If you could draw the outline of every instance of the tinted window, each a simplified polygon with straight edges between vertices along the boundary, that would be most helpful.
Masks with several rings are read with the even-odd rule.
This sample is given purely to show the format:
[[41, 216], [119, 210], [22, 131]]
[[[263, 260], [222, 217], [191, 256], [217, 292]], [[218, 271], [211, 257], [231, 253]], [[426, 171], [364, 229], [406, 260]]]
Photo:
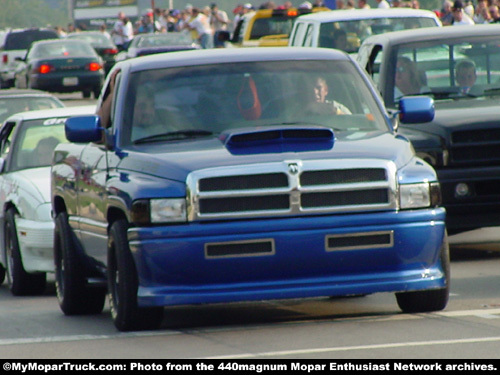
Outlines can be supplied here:
[[350, 53], [357, 52], [362, 42], [369, 36], [394, 31], [416, 28], [431, 27], [435, 27], [439, 26], [434, 19], [423, 17], [400, 17], [396, 18], [383, 18], [344, 21], [320, 24], [319, 46], [326, 48], [340, 48], [334, 44], [339, 31], [344, 33], [346, 40], [346, 45], [342, 49]]
[[[397, 51], [397, 63], [394, 67], [394, 93], [395, 99], [402, 95], [425, 93], [433, 95], [435, 99], [469, 99], [473, 97], [493, 96], [500, 94], [500, 49], [497, 36], [485, 38], [464, 38], [460, 40], [440, 40], [401, 45]], [[406, 74], [412, 74], [413, 87], [404, 87], [403, 82]], [[391, 93], [392, 87], [388, 87]]]
[[56, 39], [59, 37], [55, 31], [47, 30], [29, 30], [31, 31], [13, 32], [8, 34], [6, 38], [5, 43], [4, 50], [24, 50], [29, 48], [31, 44], [35, 41], [47, 39]]
[[66, 37], [69, 39], [80, 39], [85, 41], [91, 44], [92, 45], [98, 46], [102, 45], [104, 46], [108, 46], [112, 45], [112, 43], [109, 39], [109, 38], [104, 35], [90, 33], [88, 34], [70, 34]]
[[72, 41], [66, 40], [64, 41], [52, 42], [37, 44], [35, 46], [29, 54], [29, 57], [41, 58], [62, 57], [95, 56], [95, 51], [90, 44], [82, 41]]
[[[279, 61], [275, 62], [233, 63], [146, 71], [132, 74], [125, 105], [123, 130], [133, 133], [123, 134], [123, 142], [146, 137], [145, 132], [153, 128], [155, 134], [169, 132], [197, 130], [217, 134], [229, 129], [260, 126], [296, 125], [300, 126], [315, 125], [328, 127], [340, 131], [362, 131], [387, 130], [387, 124], [372, 94], [353, 63], [344, 61]], [[318, 105], [315, 92], [318, 77], [322, 78], [329, 88], [324, 104]], [[343, 114], [335, 115], [331, 109], [341, 103], [346, 109]]]
[[288, 35], [291, 33], [293, 22], [296, 17], [282, 16], [284, 17], [276, 17], [262, 18], [256, 19], [253, 25], [251, 32], [250, 39], [259, 39], [264, 36], [271, 35], [285, 34]]

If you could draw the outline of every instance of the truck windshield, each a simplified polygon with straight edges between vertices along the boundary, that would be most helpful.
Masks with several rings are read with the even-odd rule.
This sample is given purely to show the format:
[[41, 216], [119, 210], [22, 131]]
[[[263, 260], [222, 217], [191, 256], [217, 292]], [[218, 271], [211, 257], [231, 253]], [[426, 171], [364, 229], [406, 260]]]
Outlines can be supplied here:
[[497, 36], [493, 37], [472, 37], [468, 40], [437, 40], [403, 45], [398, 48], [394, 66], [394, 101], [404, 95], [423, 94], [433, 96], [435, 100], [441, 101], [460, 100], [500, 95], [500, 49]]
[[[387, 123], [380, 107], [362, 76], [352, 63], [347, 61], [270, 61], [264, 62], [221, 64], [141, 71], [132, 75], [127, 92], [122, 139], [123, 143], [141, 143], [152, 135], [178, 132], [195, 136], [215, 135], [230, 129], [260, 126], [323, 126], [339, 131], [387, 131]], [[167, 139], [172, 137], [154, 137], [150, 140]]]
[[349, 53], [357, 53], [361, 44], [368, 36], [394, 31], [418, 28], [431, 27], [438, 27], [439, 25], [434, 18], [426, 17], [383, 17], [385, 18], [376, 17], [376, 12], [373, 19], [368, 18], [364, 19], [339, 21], [321, 24], [319, 34], [319, 42], [317, 46], [327, 48], [335, 48], [343, 50]]

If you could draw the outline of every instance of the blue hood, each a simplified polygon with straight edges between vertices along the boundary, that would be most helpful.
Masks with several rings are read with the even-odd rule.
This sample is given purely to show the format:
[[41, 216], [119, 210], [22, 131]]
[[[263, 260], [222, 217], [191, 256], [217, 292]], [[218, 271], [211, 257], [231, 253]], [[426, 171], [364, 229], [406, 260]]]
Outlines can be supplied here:
[[349, 158], [358, 159], [370, 159], [389, 160], [394, 162], [398, 168], [408, 163], [414, 155], [410, 142], [404, 137], [384, 132], [374, 132], [370, 133], [358, 132], [353, 133], [341, 132], [335, 134], [335, 142], [313, 143], [307, 151], [304, 145], [298, 142], [293, 146], [273, 148], [259, 147], [234, 147], [227, 139], [227, 134], [220, 137], [198, 138], [189, 140], [152, 143], [137, 145], [123, 151], [123, 156], [117, 167], [122, 172], [132, 171], [185, 182], [188, 174], [195, 170], [224, 166], [229, 166], [275, 162], [287, 160], [316, 160]]

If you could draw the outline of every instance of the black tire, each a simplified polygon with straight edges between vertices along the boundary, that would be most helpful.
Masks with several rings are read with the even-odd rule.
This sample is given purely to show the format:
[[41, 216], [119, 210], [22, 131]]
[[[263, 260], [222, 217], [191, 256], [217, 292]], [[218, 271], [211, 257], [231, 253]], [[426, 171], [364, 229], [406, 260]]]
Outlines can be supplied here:
[[138, 278], [135, 263], [129, 248], [127, 238], [127, 232], [128, 224], [126, 220], [117, 220], [111, 227], [109, 236], [108, 247], [108, 262], [107, 266], [108, 292], [108, 297], [112, 318], [117, 329], [121, 331], [144, 330], [159, 329], [163, 318], [163, 307], [141, 308], [137, 306]]
[[94, 99], [98, 99], [100, 95], [101, 89], [101, 87], [96, 87], [93, 89], [93, 93]]
[[2, 285], [5, 279], [6, 273], [5, 269], [1, 264], [0, 267], [0, 285]]
[[91, 97], [91, 91], [90, 89], [86, 89], [82, 91], [82, 95], [84, 99], [87, 99]]
[[5, 213], [4, 233], [5, 269], [9, 288], [12, 294], [16, 296], [35, 295], [40, 295], [45, 291], [46, 283], [46, 274], [41, 272], [39, 273], [29, 273], [25, 271], [19, 246], [15, 220], [16, 213], [15, 209], [11, 208]]
[[55, 220], [54, 245], [55, 282], [57, 298], [61, 309], [65, 315], [73, 315], [98, 314], [102, 312], [104, 306], [106, 293], [105, 288], [91, 287], [87, 286], [84, 263], [76, 250], [76, 242], [68, 222], [67, 212], [62, 212], [57, 215]]
[[404, 313], [417, 313], [443, 310], [446, 306], [448, 302], [450, 289], [450, 263], [449, 246], [447, 236], [446, 232], [441, 249], [440, 261], [445, 274], [446, 281], [446, 285], [444, 288], [432, 290], [396, 293], [397, 304]]

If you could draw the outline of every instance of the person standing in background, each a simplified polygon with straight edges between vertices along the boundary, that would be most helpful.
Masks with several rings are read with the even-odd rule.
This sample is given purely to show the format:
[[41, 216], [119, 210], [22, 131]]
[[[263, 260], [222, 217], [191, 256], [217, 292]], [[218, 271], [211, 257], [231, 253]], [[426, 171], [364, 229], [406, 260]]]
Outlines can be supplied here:
[[452, 10], [453, 18], [452, 25], [456, 26], [465, 25], [473, 25], [475, 24], [473, 20], [466, 14], [464, 10], [464, 6], [461, 0], [456, 0], [453, 5]]
[[210, 20], [210, 24], [214, 33], [214, 48], [223, 48], [225, 45], [223, 40], [220, 40], [219, 36], [221, 31], [227, 31], [228, 29], [229, 19], [227, 13], [224, 11], [219, 9], [216, 3], [212, 3], [210, 6], [211, 11]]
[[370, 5], [367, 2], [367, 0], [358, 0], [358, 8], [361, 9], [371, 9]]
[[115, 23], [111, 32], [112, 39], [114, 43], [120, 51], [125, 49], [130, 41], [133, 37], [133, 28], [132, 24], [123, 11], [118, 12], [118, 19]]
[[378, 4], [377, 8], [383, 9], [387, 9], [391, 7], [390, 6], [388, 2], [386, 1], [388, 0], [376, 0], [376, 1]]
[[187, 24], [187, 28], [191, 30], [196, 30], [198, 34], [198, 40], [202, 49], [208, 49], [213, 47], [213, 35], [212, 30], [209, 23], [208, 17], [204, 14], [197, 8], [193, 7], [192, 11], [193, 19]]

